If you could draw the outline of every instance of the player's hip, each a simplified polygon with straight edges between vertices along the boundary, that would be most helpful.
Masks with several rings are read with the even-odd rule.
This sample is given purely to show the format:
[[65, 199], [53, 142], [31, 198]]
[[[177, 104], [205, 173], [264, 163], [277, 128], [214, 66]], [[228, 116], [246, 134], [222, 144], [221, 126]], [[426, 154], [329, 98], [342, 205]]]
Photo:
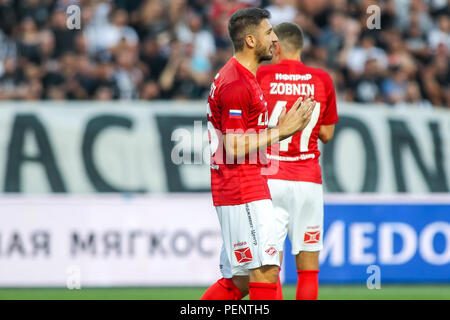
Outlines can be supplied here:
[[267, 169], [264, 170], [265, 174], [268, 179], [275, 179], [291, 181], [298, 181], [311, 182], [319, 184], [323, 183], [322, 182], [322, 175], [321, 168], [318, 162], [309, 161], [305, 161], [291, 162], [271, 160], [270, 164]]

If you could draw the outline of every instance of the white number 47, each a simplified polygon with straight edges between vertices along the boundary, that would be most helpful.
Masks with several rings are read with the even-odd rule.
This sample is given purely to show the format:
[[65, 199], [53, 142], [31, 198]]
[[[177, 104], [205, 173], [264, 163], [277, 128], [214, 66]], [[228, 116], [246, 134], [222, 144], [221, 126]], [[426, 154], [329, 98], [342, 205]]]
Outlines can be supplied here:
[[[300, 152], [308, 152], [309, 141], [313, 130], [317, 123], [320, 115], [320, 103], [316, 102], [316, 106], [312, 114], [311, 119], [307, 126], [303, 130], [301, 133], [300, 142]], [[288, 101], [277, 101], [271, 114], [269, 119], [268, 128], [274, 127], [277, 125], [279, 117], [283, 109], [286, 105]], [[289, 144], [292, 140], [292, 136], [281, 141], [280, 142], [280, 151], [288, 151]]]

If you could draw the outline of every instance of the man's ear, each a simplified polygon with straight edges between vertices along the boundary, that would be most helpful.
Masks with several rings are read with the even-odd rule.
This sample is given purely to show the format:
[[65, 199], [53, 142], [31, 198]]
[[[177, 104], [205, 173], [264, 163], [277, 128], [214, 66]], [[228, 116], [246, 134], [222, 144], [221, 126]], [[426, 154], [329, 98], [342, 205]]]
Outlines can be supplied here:
[[273, 57], [271, 62], [274, 64], [278, 63], [281, 59], [281, 47], [279, 42], [276, 42], [275, 47], [274, 45]]
[[281, 46], [279, 42], [276, 42], [275, 47], [276, 55], [279, 57], [281, 54], [281, 50], [282, 50]]
[[256, 46], [256, 37], [252, 35], [251, 36], [250, 34], [245, 37], [245, 41], [246, 45], [250, 48], [255, 48]]

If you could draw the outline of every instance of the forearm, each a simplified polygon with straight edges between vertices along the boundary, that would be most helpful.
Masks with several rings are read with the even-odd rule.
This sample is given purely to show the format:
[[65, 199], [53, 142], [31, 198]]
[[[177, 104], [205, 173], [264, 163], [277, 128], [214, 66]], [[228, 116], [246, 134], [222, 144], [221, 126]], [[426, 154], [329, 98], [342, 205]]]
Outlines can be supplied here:
[[237, 158], [241, 157], [257, 152], [277, 143], [287, 137], [276, 127], [276, 128], [265, 130], [259, 133], [231, 134], [227, 134], [225, 137], [225, 147], [228, 154], [232, 156]]
[[171, 66], [169, 66], [165, 68], [160, 77], [159, 81], [160, 85], [163, 90], [169, 90], [172, 86], [174, 82], [176, 73], [176, 68]]
[[245, 133], [241, 134], [233, 133], [228, 133], [224, 135], [224, 144], [227, 154], [236, 158], [242, 157], [262, 150], [304, 129], [310, 120], [311, 119], [311, 115], [315, 107], [315, 101], [308, 97], [303, 103], [301, 96], [291, 108], [288, 113], [283, 110], [278, 119], [279, 124], [275, 128], [262, 131], [259, 133]]

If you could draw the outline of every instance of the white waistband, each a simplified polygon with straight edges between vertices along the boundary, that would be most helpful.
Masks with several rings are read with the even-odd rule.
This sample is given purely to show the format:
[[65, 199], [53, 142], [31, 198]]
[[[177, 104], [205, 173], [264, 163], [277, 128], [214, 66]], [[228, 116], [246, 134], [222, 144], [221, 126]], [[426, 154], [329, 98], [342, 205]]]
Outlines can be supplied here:
[[311, 154], [303, 154], [299, 156], [295, 157], [290, 157], [282, 156], [267, 154], [267, 158], [276, 160], [281, 161], [293, 161], [304, 160], [313, 159], [315, 158], [315, 154], [313, 153]]

